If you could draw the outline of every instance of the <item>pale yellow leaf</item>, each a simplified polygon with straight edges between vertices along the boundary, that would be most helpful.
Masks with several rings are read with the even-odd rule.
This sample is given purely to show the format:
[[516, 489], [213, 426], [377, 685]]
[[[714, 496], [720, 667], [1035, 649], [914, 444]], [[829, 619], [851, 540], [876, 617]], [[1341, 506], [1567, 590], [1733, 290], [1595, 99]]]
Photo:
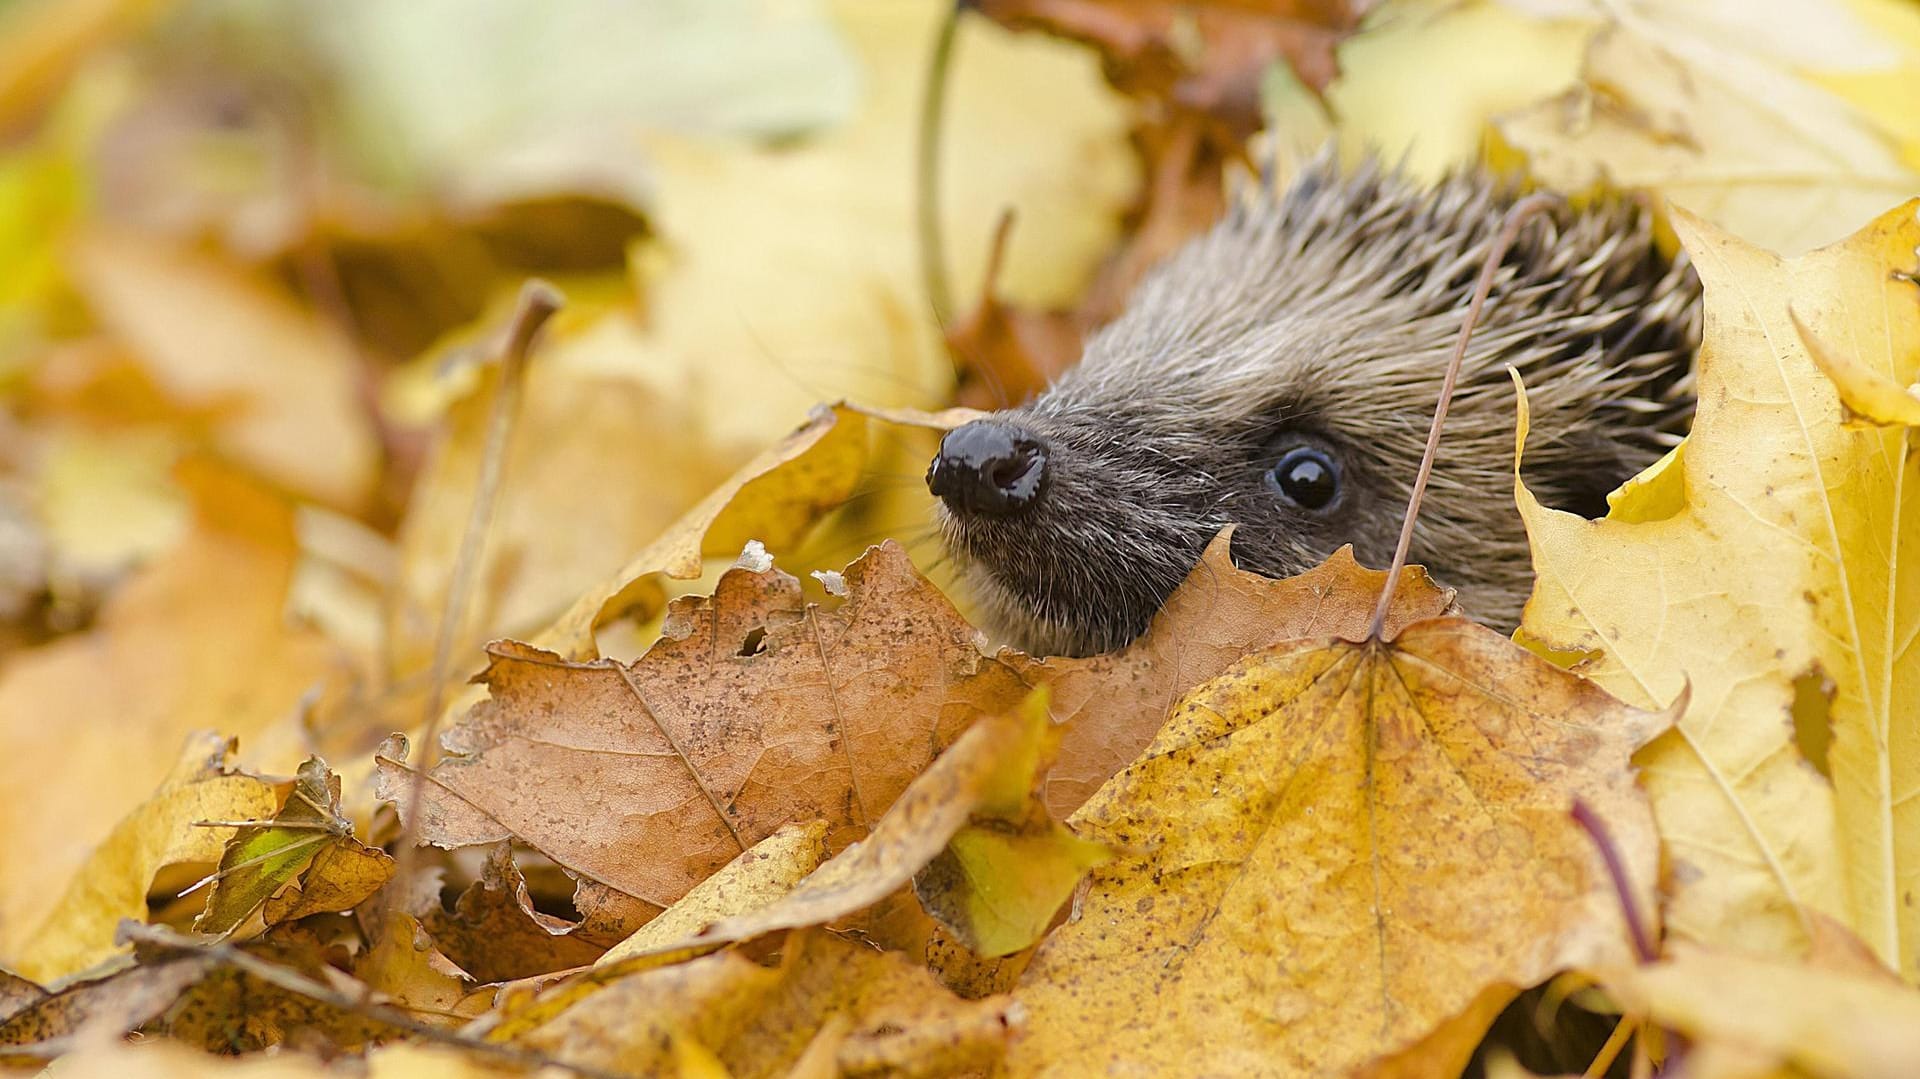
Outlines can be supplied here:
[[1806, 946], [1811, 923], [1803, 907], [1836, 917], [1911, 978], [1920, 967], [1920, 913], [1909, 900], [1920, 874], [1920, 691], [1920, 576], [1905, 571], [1915, 560], [1917, 468], [1907, 428], [1846, 425], [1840, 394], [1815, 363], [1795, 326], [1796, 314], [1847, 388], [1911, 384], [1920, 361], [1920, 290], [1913, 282], [1920, 227], [1911, 202], [1888, 213], [1844, 243], [1785, 261], [1684, 214], [1676, 223], [1706, 287], [1707, 329], [1700, 359], [1700, 408], [1684, 451], [1659, 465], [1660, 477], [1616, 498], [1610, 519], [1590, 522], [1545, 509], [1518, 487], [1540, 574], [1521, 633], [1552, 648], [1591, 656], [1585, 671], [1626, 699], [1661, 703], [1691, 684], [1692, 700], [1676, 731], [1643, 755], [1671, 866], [1670, 927], [1683, 936], [1753, 950], [1792, 953]]

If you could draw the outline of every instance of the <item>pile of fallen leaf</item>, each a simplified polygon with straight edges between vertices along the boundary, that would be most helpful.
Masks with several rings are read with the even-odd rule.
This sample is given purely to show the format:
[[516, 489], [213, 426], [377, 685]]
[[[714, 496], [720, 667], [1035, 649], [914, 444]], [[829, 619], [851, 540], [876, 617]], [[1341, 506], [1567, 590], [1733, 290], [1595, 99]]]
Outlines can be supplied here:
[[[1902, 0], [1787, 0], [1758, 6], [1567, 0], [977, 0], [960, 15], [938, 111], [920, 98], [946, 10], [933, 0], [712, 3], [22, 0], [0, 5], [0, 1025], [0, 1065], [70, 1076], [1460, 1075], [1553, 1072], [1722, 1079], [1920, 1076], [1920, 585], [1920, 177], [1920, 11]], [[1483, 161], [1572, 196], [1611, 185], [1658, 205], [1706, 286], [1693, 432], [1589, 520], [1541, 507], [1518, 478], [1530, 431], [1517, 384], [1514, 488], [1538, 582], [1513, 638], [1456, 616], [1444, 583], [1406, 572], [1370, 633], [1387, 576], [1342, 554], [1288, 581], [1238, 571], [1223, 534], [1137, 642], [1110, 654], [1062, 660], [989, 647], [929, 532], [920, 472], [941, 427], [1045, 383], [1156, 260], [1219, 214], [1256, 161], [1280, 174], [1328, 141], [1426, 175]], [[910, 178], [930, 110], [941, 114], [925, 209]], [[921, 293], [920, 226], [944, 238], [932, 290]]]

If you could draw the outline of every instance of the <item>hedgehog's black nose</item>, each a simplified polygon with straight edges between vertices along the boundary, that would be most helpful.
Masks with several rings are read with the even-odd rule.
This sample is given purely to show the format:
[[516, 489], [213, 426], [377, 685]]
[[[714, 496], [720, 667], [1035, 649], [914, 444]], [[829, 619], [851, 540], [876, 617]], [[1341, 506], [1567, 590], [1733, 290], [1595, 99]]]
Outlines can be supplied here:
[[1039, 437], [1028, 430], [996, 420], [979, 420], [959, 427], [946, 434], [927, 475], [928, 487], [955, 512], [1003, 516], [1018, 513], [1033, 504], [1042, 492], [1047, 468], [1047, 449]]

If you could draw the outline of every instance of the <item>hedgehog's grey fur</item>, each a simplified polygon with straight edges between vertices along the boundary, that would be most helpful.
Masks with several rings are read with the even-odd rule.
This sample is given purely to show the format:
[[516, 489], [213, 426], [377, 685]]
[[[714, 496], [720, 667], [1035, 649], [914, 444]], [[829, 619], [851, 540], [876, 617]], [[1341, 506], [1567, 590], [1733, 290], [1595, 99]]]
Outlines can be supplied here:
[[[1045, 498], [1016, 517], [959, 516], [942, 507], [942, 532], [1002, 634], [1035, 652], [1083, 654], [1114, 648], [1137, 635], [1223, 525], [1237, 524], [1232, 550], [1239, 566], [1277, 577], [1301, 572], [1350, 541], [1362, 562], [1381, 567], [1390, 559], [1445, 367], [1485, 253], [1517, 195], [1512, 186], [1475, 171], [1423, 188], [1375, 161], [1348, 172], [1323, 154], [1281, 194], [1253, 185], [1219, 224], [1158, 266], [1137, 289], [1126, 312], [1090, 339], [1081, 363], [1035, 400], [996, 415], [1038, 433], [1050, 447]], [[1683, 260], [1669, 261], [1654, 248], [1648, 213], [1623, 199], [1575, 210], [1563, 205], [1523, 230], [1508, 256], [1471, 342], [1411, 554], [1460, 595], [1469, 614], [1512, 626], [1530, 588], [1531, 564], [1510, 483], [1515, 409], [1508, 365], [1525, 376], [1534, 420], [1525, 476], [1545, 503], [1596, 513], [1608, 491], [1675, 443], [1692, 412], [1690, 362], [1699, 337], [1699, 283]], [[1342, 496], [1321, 516], [1284, 504], [1262, 481], [1284, 442], [1304, 439], [1336, 454], [1343, 471]]]

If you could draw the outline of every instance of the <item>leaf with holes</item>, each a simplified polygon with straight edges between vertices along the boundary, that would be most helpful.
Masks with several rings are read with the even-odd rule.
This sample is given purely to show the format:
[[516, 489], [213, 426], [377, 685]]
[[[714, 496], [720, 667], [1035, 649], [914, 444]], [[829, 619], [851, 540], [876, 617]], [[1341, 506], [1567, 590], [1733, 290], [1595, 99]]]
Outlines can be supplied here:
[[[837, 850], [862, 837], [913, 778], [974, 718], [1020, 698], [1026, 688], [1010, 668], [979, 653], [971, 626], [911, 566], [901, 549], [889, 543], [871, 550], [845, 572], [849, 598], [831, 610], [805, 604], [796, 579], [777, 571], [736, 568], [723, 575], [713, 596], [679, 600], [673, 604], [660, 642], [630, 666], [605, 660], [579, 664], [515, 641], [495, 644], [483, 679], [491, 694], [444, 737], [450, 755], [432, 768], [418, 826], [421, 839], [448, 847], [517, 837], [576, 872], [664, 908], [737, 855], [791, 821], [827, 819], [829, 848]], [[383, 762], [383, 795], [406, 806], [407, 769], [391, 760]]]
[[1910, 979], [1920, 972], [1920, 911], [1909, 898], [1920, 886], [1920, 672], [1920, 576], [1909, 569], [1920, 559], [1920, 484], [1910, 428], [1894, 393], [1920, 375], [1919, 202], [1909, 202], [1837, 245], [1786, 261], [1684, 215], [1675, 222], [1706, 287], [1707, 330], [1699, 361], [1700, 409], [1682, 449], [1615, 495], [1608, 519], [1590, 522], [1546, 509], [1518, 487], [1539, 575], [1521, 632], [1552, 648], [1587, 656], [1582, 669], [1628, 701], [1657, 705], [1691, 686], [1691, 701], [1677, 727], [1642, 758], [1673, 871], [1669, 926], [1688, 937], [1747, 950], [1792, 954], [1807, 946], [1811, 910], [1837, 917]]

